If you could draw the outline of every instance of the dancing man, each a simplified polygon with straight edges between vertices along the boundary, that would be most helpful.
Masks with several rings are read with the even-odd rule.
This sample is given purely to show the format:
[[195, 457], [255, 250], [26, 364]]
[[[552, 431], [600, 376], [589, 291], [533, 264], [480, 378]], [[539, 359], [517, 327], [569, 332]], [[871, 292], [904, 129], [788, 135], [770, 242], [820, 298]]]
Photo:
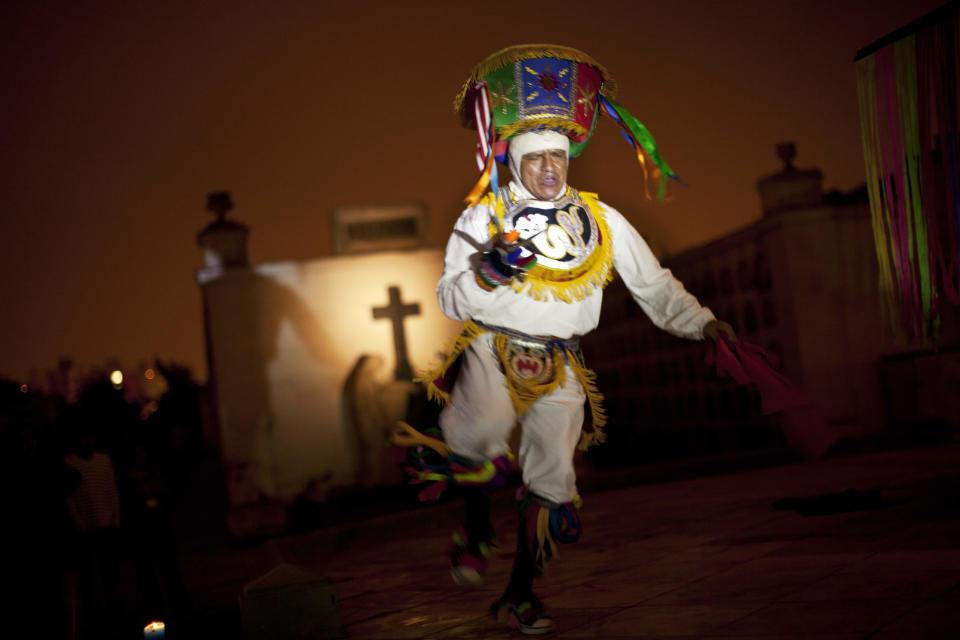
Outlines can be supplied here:
[[[519, 518], [517, 552], [508, 586], [492, 607], [493, 616], [527, 634], [549, 633], [553, 620], [533, 591], [533, 582], [556, 551], [556, 543], [574, 543], [580, 535], [579, 504], [573, 461], [575, 450], [602, 441], [604, 417], [594, 375], [585, 365], [578, 340], [598, 326], [603, 289], [617, 272], [640, 307], [656, 326], [674, 335], [695, 340], [718, 337], [720, 330], [735, 341], [733, 329], [700, 304], [667, 269], [662, 267], [637, 231], [621, 214], [594, 195], [567, 185], [568, 163], [588, 144], [601, 110], [613, 120], [636, 150], [649, 182], [659, 182], [658, 196], [662, 197], [667, 179], [675, 178], [645, 127], [612, 99], [615, 85], [605, 69], [582, 51], [558, 45], [520, 45], [492, 54], [476, 67], [455, 102], [465, 124], [478, 130], [478, 162], [482, 174], [447, 244], [443, 273], [437, 288], [441, 311], [466, 325], [441, 366], [423, 377], [433, 395], [445, 404], [438, 420], [443, 442], [430, 440], [443, 461], [421, 466], [421, 479], [440, 480], [427, 494], [458, 484], [466, 501], [466, 516], [451, 553], [451, 577], [460, 586], [479, 586], [494, 534], [490, 519], [490, 493], [517, 462], [523, 485], [516, 495]], [[512, 180], [500, 187], [495, 159], [509, 164]], [[516, 460], [507, 442], [514, 428], [521, 429]]]

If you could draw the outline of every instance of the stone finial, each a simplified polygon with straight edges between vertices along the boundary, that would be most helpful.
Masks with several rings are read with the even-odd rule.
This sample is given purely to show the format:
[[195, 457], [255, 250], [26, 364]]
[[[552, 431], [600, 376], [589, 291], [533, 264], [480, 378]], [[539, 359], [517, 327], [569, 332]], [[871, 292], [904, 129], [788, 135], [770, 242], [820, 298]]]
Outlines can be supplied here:
[[793, 162], [797, 154], [795, 142], [787, 141], [775, 145], [776, 155], [785, 164], [781, 171], [762, 177], [757, 184], [757, 190], [760, 196], [762, 209], [765, 216], [792, 210], [805, 209], [823, 205], [822, 174], [818, 169], [798, 169], [794, 167]]
[[233, 202], [229, 191], [219, 191], [215, 192], [210, 192], [207, 196], [207, 202], [206, 209], [217, 216], [217, 222], [223, 222], [226, 216], [233, 208]]
[[229, 191], [216, 191], [208, 194], [206, 209], [218, 218], [198, 233], [197, 240], [204, 252], [204, 267], [219, 269], [226, 267], [248, 267], [247, 248], [247, 241], [250, 229], [241, 223], [226, 219], [227, 214], [233, 209], [233, 202]]
[[791, 141], [778, 143], [776, 146], [776, 153], [778, 158], [784, 162], [784, 171], [793, 170], [794, 168], [792, 163], [797, 153], [795, 143]]

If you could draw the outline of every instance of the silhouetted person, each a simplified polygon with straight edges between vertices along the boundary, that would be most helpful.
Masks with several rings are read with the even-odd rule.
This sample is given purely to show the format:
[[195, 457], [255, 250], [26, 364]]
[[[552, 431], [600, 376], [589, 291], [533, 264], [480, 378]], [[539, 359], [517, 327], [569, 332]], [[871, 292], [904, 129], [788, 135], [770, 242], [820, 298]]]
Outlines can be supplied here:
[[76, 551], [78, 588], [87, 627], [92, 633], [107, 625], [116, 623], [119, 610], [120, 520], [120, 503], [113, 462], [109, 455], [96, 449], [97, 438], [93, 431], [85, 429], [78, 436], [73, 452], [66, 456], [65, 462], [80, 474], [80, 482], [68, 499], [68, 506], [78, 534]]
[[51, 435], [52, 431], [31, 398], [21, 392], [18, 385], [0, 383], [0, 472], [0, 497], [3, 507], [4, 535], [6, 542], [4, 563], [6, 582], [12, 587], [4, 597], [12, 614], [4, 620], [4, 637], [29, 637], [21, 629], [29, 630], [30, 638], [65, 638], [69, 632], [69, 620], [62, 588], [71, 526], [66, 507], [66, 498], [80, 482], [80, 474], [64, 463]]
[[136, 572], [141, 599], [143, 624], [153, 620], [168, 620], [171, 616], [188, 608], [188, 599], [179, 568], [174, 534], [171, 520], [172, 498], [168, 484], [163, 476], [150, 462], [146, 447], [137, 441], [129, 451], [126, 469], [121, 482], [123, 512], [122, 529]]

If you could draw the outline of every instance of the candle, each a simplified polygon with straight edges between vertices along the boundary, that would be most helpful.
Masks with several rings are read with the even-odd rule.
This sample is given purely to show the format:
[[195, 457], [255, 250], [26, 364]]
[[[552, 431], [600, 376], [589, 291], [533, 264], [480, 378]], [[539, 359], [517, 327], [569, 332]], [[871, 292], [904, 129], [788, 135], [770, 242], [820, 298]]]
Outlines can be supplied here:
[[163, 622], [155, 621], [147, 625], [144, 629], [144, 636], [145, 640], [163, 640], [165, 636], [165, 625]]

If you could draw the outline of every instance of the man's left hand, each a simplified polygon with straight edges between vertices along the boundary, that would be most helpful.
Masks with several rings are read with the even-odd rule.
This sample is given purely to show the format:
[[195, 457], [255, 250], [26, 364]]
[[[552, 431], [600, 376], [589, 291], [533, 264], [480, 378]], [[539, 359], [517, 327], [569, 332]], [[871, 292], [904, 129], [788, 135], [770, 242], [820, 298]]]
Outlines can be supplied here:
[[737, 342], [737, 336], [732, 326], [726, 322], [718, 320], [712, 320], [703, 326], [703, 336], [715, 341], [719, 338], [721, 330], [725, 334], [727, 341], [732, 343]]

